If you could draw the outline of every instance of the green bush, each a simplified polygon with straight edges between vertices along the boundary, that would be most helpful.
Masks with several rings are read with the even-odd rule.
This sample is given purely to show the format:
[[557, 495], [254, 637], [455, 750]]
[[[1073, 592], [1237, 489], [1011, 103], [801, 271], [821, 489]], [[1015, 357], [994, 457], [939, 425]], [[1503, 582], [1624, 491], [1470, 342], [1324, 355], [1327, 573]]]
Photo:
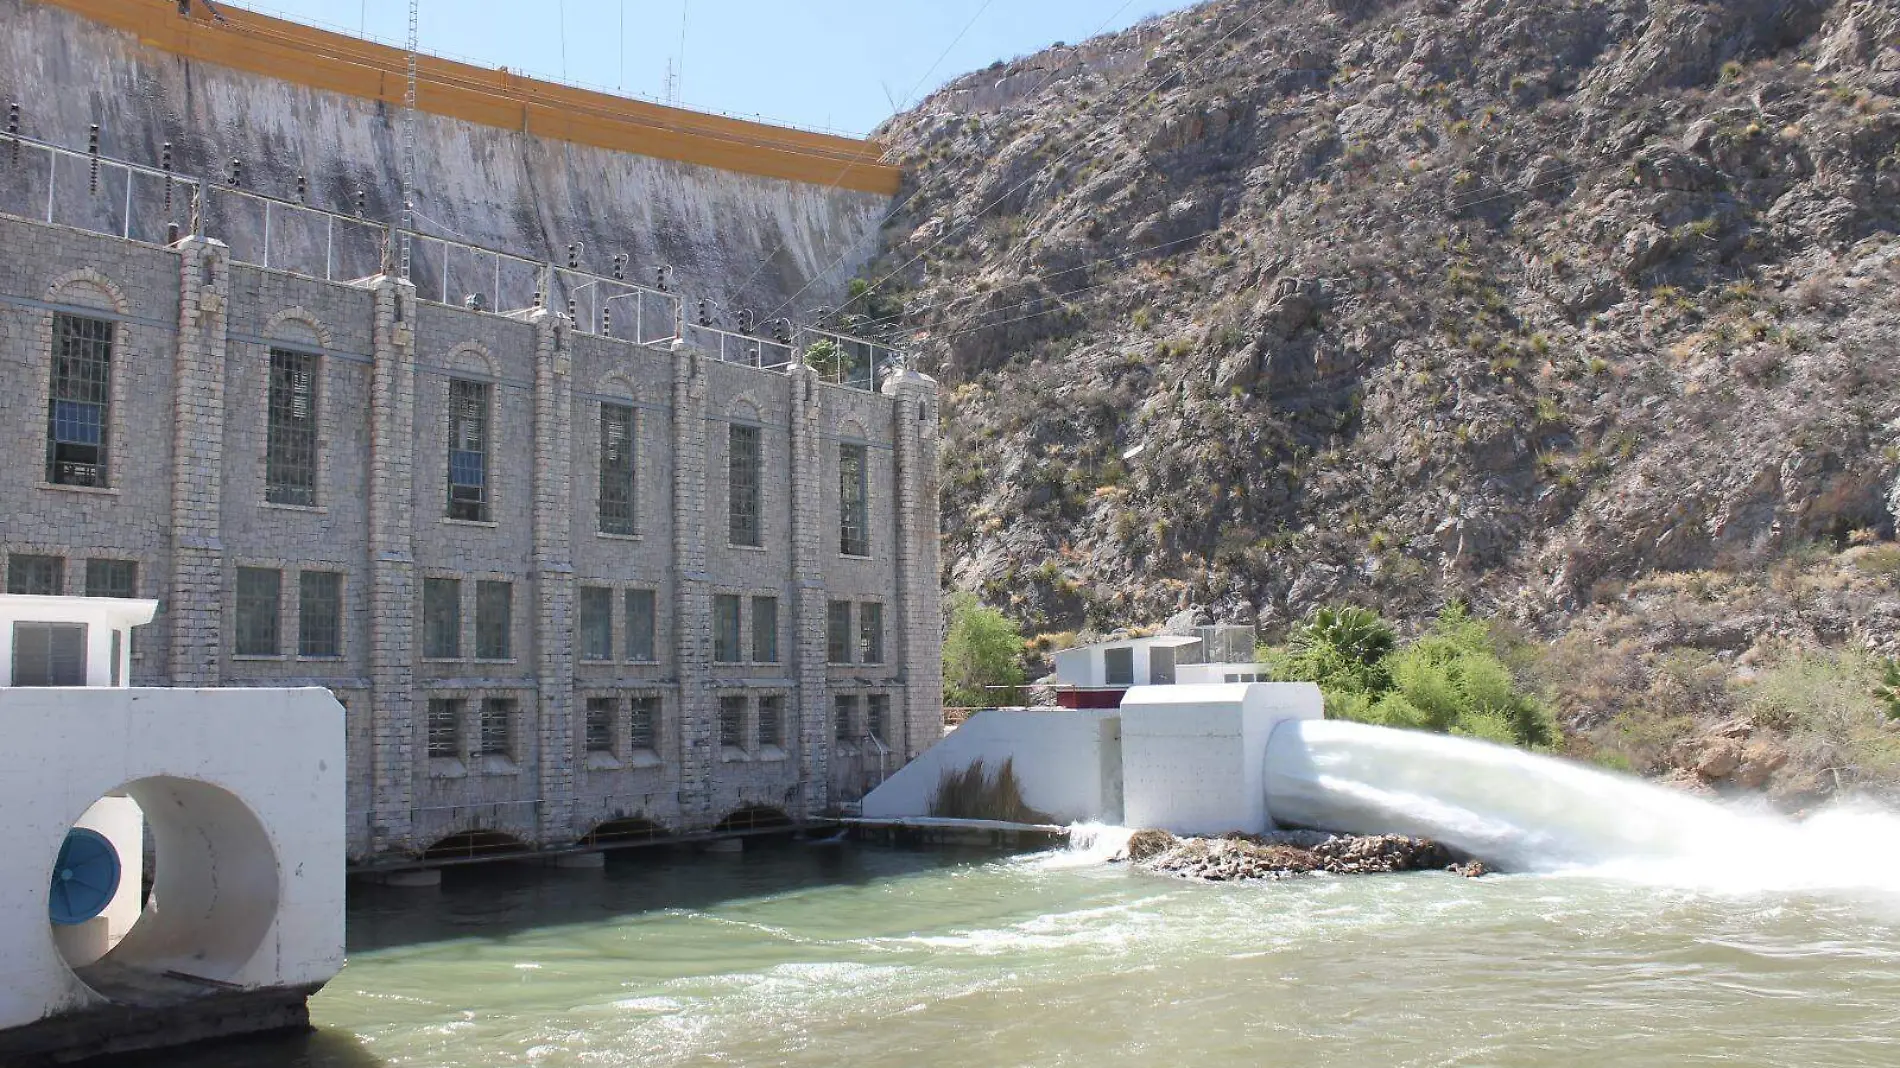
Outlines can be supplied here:
[[1472, 618], [1462, 606], [1446, 608], [1428, 631], [1404, 647], [1396, 647], [1396, 631], [1377, 615], [1359, 608], [1321, 608], [1295, 635], [1287, 651], [1272, 660], [1277, 678], [1317, 682], [1325, 695], [1327, 716], [1397, 728], [1447, 733], [1501, 743], [1541, 748], [1554, 747], [1561, 738], [1554, 715], [1537, 698], [1523, 691], [1500, 655], [1500, 643], [1488, 623]]
[[982, 604], [974, 595], [962, 591], [951, 595], [948, 611], [949, 625], [943, 648], [945, 704], [952, 707], [989, 707], [1021, 703], [1019, 688], [1024, 682], [1022, 655], [1025, 641], [1017, 626], [998, 611]]

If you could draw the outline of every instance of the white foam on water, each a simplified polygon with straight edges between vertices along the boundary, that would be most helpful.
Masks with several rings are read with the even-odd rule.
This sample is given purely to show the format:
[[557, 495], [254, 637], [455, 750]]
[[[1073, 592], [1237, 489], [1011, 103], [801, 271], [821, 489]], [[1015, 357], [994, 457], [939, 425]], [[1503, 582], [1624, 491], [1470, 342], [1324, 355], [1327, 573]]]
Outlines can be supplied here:
[[1267, 754], [1269, 808], [1278, 821], [1347, 833], [1394, 833], [1433, 838], [1515, 871], [1595, 875], [1640, 884], [1730, 893], [1836, 890], [1900, 895], [1900, 814], [1869, 807], [1838, 806], [1803, 822], [1713, 802], [1633, 778], [1513, 748], [1461, 738], [1337, 721], [1293, 721], [1277, 727]]
[[1066, 848], [1035, 855], [1034, 862], [1039, 868], [1060, 869], [1094, 867], [1109, 862], [1123, 853], [1135, 829], [1107, 824], [1086, 822], [1072, 825], [1068, 828]]

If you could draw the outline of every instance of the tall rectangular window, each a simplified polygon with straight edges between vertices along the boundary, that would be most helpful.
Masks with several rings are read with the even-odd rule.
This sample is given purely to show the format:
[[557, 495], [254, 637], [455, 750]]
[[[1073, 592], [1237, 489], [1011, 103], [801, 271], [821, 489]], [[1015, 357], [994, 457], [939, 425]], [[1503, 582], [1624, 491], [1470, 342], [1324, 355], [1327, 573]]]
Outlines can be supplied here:
[[64, 557], [13, 553], [8, 558], [7, 593], [12, 594], [55, 596], [63, 595], [65, 564]]
[[1104, 666], [1104, 684], [1110, 686], [1132, 686], [1134, 681], [1133, 649], [1123, 647], [1103, 650]]
[[629, 713], [630, 743], [633, 749], [652, 751], [657, 748], [655, 742], [660, 714], [660, 696], [651, 694], [633, 695], [629, 701]]
[[342, 577], [340, 573], [324, 571], [300, 571], [299, 576], [299, 656], [316, 658], [333, 658], [341, 655]]
[[281, 573], [278, 569], [238, 567], [236, 574], [235, 653], [241, 656], [277, 656], [282, 652], [279, 633], [281, 594]]
[[490, 517], [490, 498], [488, 478], [489, 456], [490, 384], [452, 378], [449, 383], [449, 425], [447, 518], [485, 523]]
[[752, 641], [752, 660], [757, 663], [777, 663], [779, 659], [778, 641], [779, 637], [778, 601], [776, 597], [760, 597], [752, 597], [751, 637]]
[[857, 738], [855, 721], [857, 717], [858, 699], [857, 695], [837, 695], [834, 699], [834, 738], [837, 743], [848, 744]]
[[585, 746], [588, 753], [612, 753], [614, 749], [615, 720], [618, 708], [618, 699], [611, 697], [589, 697], [586, 702], [585, 723]]
[[610, 661], [613, 657], [612, 612], [613, 590], [601, 587], [581, 587], [578, 592], [579, 659], [586, 661]]
[[783, 745], [783, 715], [785, 698], [781, 695], [774, 694], [761, 696], [758, 701], [757, 737], [760, 748], [768, 746], [777, 747]]
[[722, 695], [719, 700], [719, 719], [720, 741], [721, 746], [741, 749], [745, 748], [745, 718], [747, 699], [744, 695]]
[[835, 664], [847, 664], [852, 662], [851, 601], [832, 601], [828, 603], [827, 622], [827, 662]]
[[636, 469], [636, 412], [630, 405], [602, 403], [600, 413], [598, 515], [600, 532], [630, 536], [636, 532], [637, 481]]
[[888, 694], [879, 693], [866, 696], [866, 708], [867, 733], [878, 741], [888, 745], [895, 741], [890, 720], [890, 698]]
[[859, 662], [865, 664], [882, 664], [884, 660], [884, 636], [882, 604], [873, 602], [859, 604]]
[[87, 627], [83, 624], [17, 622], [13, 627], [11, 685], [22, 687], [54, 687], [85, 686]]
[[512, 586], [510, 582], [493, 580], [479, 580], [476, 585], [476, 634], [475, 657], [484, 660], [507, 660], [512, 658]]
[[867, 449], [863, 444], [846, 443], [840, 446], [839, 462], [840, 538], [840, 554], [863, 557], [870, 555], [868, 518]]
[[655, 624], [656, 608], [655, 592], [651, 590], [627, 590], [625, 596], [625, 657], [630, 662], [652, 662], [656, 660]]
[[110, 321], [56, 312], [53, 321], [53, 347], [49, 391], [46, 481], [54, 484], [93, 487], [108, 487], [108, 458], [110, 411], [110, 384], [114, 325]]
[[137, 560], [89, 559], [86, 563], [86, 597], [137, 598]]
[[513, 757], [513, 729], [518, 703], [514, 698], [489, 697], [483, 700], [480, 714], [479, 733], [480, 755], [509, 758]]
[[424, 578], [423, 583], [424, 657], [430, 659], [459, 659], [461, 655], [461, 580], [448, 578]]
[[463, 755], [462, 738], [462, 726], [466, 700], [459, 698], [435, 698], [429, 700], [427, 712], [427, 753], [431, 759], [458, 759]]
[[313, 507], [317, 504], [316, 482], [317, 462], [317, 400], [319, 356], [272, 348], [267, 415], [266, 470], [266, 500], [271, 503]]
[[735, 663], [742, 661], [741, 628], [741, 598], [736, 595], [714, 595], [713, 612], [713, 660], [718, 663]]
[[728, 473], [729, 515], [729, 541], [731, 545], [756, 547], [762, 545], [760, 506], [761, 482], [761, 428], [757, 426], [733, 424], [729, 426]]

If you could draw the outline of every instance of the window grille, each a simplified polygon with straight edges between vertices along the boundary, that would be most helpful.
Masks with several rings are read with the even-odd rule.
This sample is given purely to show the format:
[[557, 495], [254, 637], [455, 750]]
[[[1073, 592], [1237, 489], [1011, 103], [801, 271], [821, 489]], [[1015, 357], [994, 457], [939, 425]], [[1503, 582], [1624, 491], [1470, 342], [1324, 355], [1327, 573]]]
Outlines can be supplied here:
[[276, 656], [281, 654], [280, 631], [281, 573], [278, 569], [239, 567], [236, 571], [235, 653], [241, 656]]
[[747, 699], [744, 695], [725, 695], [720, 697], [719, 716], [720, 742], [722, 746], [736, 748], [745, 748], [745, 718]]
[[513, 754], [513, 720], [518, 707], [517, 699], [492, 697], [483, 700], [480, 716], [479, 733], [480, 755], [511, 758]]
[[63, 557], [14, 553], [9, 555], [7, 593], [15, 594], [51, 596], [62, 596], [65, 561]]
[[585, 735], [586, 750], [591, 753], [612, 753], [614, 749], [614, 729], [619, 700], [612, 697], [589, 697], [586, 702]]
[[613, 590], [602, 587], [580, 587], [578, 599], [579, 658], [584, 661], [608, 661], [613, 658], [612, 613]]
[[86, 563], [86, 595], [92, 597], [137, 598], [137, 560], [89, 559]]
[[341, 655], [342, 577], [340, 573], [324, 571], [300, 571], [299, 576], [299, 656], [318, 658], [333, 658]]
[[879, 693], [867, 695], [866, 700], [867, 733], [881, 743], [888, 745], [895, 741], [890, 720], [890, 695]]
[[834, 664], [847, 664], [852, 662], [851, 607], [850, 601], [832, 601], [828, 603], [827, 628], [827, 661]]
[[460, 580], [449, 578], [425, 578], [423, 582], [424, 656], [430, 659], [459, 659], [461, 655], [461, 599]]
[[757, 663], [770, 664], [779, 662], [778, 641], [779, 637], [778, 598], [761, 596], [752, 598], [751, 636], [752, 640], [752, 660]]
[[718, 663], [735, 663], [741, 661], [741, 600], [739, 596], [722, 594], [714, 596], [713, 631], [713, 660]]
[[18, 622], [13, 627], [11, 685], [22, 687], [84, 686], [86, 682], [86, 660], [87, 626], [80, 624]]
[[427, 715], [427, 751], [430, 758], [459, 759], [462, 755], [461, 737], [465, 700], [461, 698], [436, 698], [429, 700]]
[[108, 487], [108, 457], [110, 414], [110, 383], [114, 325], [109, 321], [57, 312], [54, 317], [48, 417], [47, 481], [54, 484], [93, 487]]
[[837, 695], [834, 700], [834, 738], [837, 743], [846, 744], [852, 742], [857, 736], [854, 732], [858, 706], [858, 695]]
[[866, 602], [858, 606], [860, 631], [859, 638], [859, 662], [865, 664], [880, 664], [884, 662], [883, 604]]
[[870, 555], [868, 518], [867, 449], [865, 445], [848, 443], [840, 446], [839, 464], [840, 534], [840, 551], [842, 555], [864, 557]]
[[630, 536], [636, 532], [637, 482], [637, 414], [631, 406], [602, 403], [600, 411], [600, 446], [598, 508], [599, 530], [604, 533]]
[[319, 356], [273, 348], [271, 354], [266, 453], [266, 500], [271, 503], [312, 507], [317, 504], [316, 481], [318, 454], [317, 400]]
[[655, 592], [651, 590], [627, 590], [625, 596], [626, 659], [635, 662], [652, 662], [656, 660], [655, 639]]
[[448, 450], [448, 490], [447, 515], [450, 519], [485, 522], [489, 520], [488, 456], [490, 384], [452, 378], [449, 383], [450, 420]]
[[760, 513], [761, 451], [761, 427], [734, 424], [729, 426], [728, 481], [729, 503], [729, 541], [732, 545], [757, 547], [762, 544]]
[[509, 660], [512, 656], [512, 585], [507, 581], [481, 580], [476, 583], [476, 658], [484, 660]]
[[648, 695], [632, 696], [629, 703], [630, 744], [635, 749], [652, 751], [656, 749], [655, 741], [661, 708], [659, 695]]
[[757, 736], [759, 747], [772, 746], [776, 747], [783, 745], [783, 716], [785, 697], [774, 694], [760, 696], [758, 707]]

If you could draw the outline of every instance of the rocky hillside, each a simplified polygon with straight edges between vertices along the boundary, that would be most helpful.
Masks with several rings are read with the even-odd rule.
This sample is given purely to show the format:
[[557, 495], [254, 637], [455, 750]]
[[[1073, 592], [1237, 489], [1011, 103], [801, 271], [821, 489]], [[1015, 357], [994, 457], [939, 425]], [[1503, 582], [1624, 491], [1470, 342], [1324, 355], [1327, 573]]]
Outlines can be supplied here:
[[[914, 197], [891, 223], [861, 311], [902, 328], [949, 393], [943, 493], [947, 583], [978, 592], [1037, 629], [1151, 623], [1192, 606], [1273, 630], [1326, 600], [1352, 599], [1413, 619], [1456, 594], [1545, 638], [1607, 621], [1628, 583], [1691, 571], [1738, 577], [1893, 536], [1900, 449], [1900, 10], [1888, 0], [1219, 0], [1077, 49], [1061, 48], [960, 79], [884, 130], [913, 176]], [[1892, 578], [1871, 580], [1866, 603], [1828, 615], [1848, 638], [1891, 652], [1900, 619]], [[1732, 657], [1790, 624], [1767, 610], [1717, 643]]]

